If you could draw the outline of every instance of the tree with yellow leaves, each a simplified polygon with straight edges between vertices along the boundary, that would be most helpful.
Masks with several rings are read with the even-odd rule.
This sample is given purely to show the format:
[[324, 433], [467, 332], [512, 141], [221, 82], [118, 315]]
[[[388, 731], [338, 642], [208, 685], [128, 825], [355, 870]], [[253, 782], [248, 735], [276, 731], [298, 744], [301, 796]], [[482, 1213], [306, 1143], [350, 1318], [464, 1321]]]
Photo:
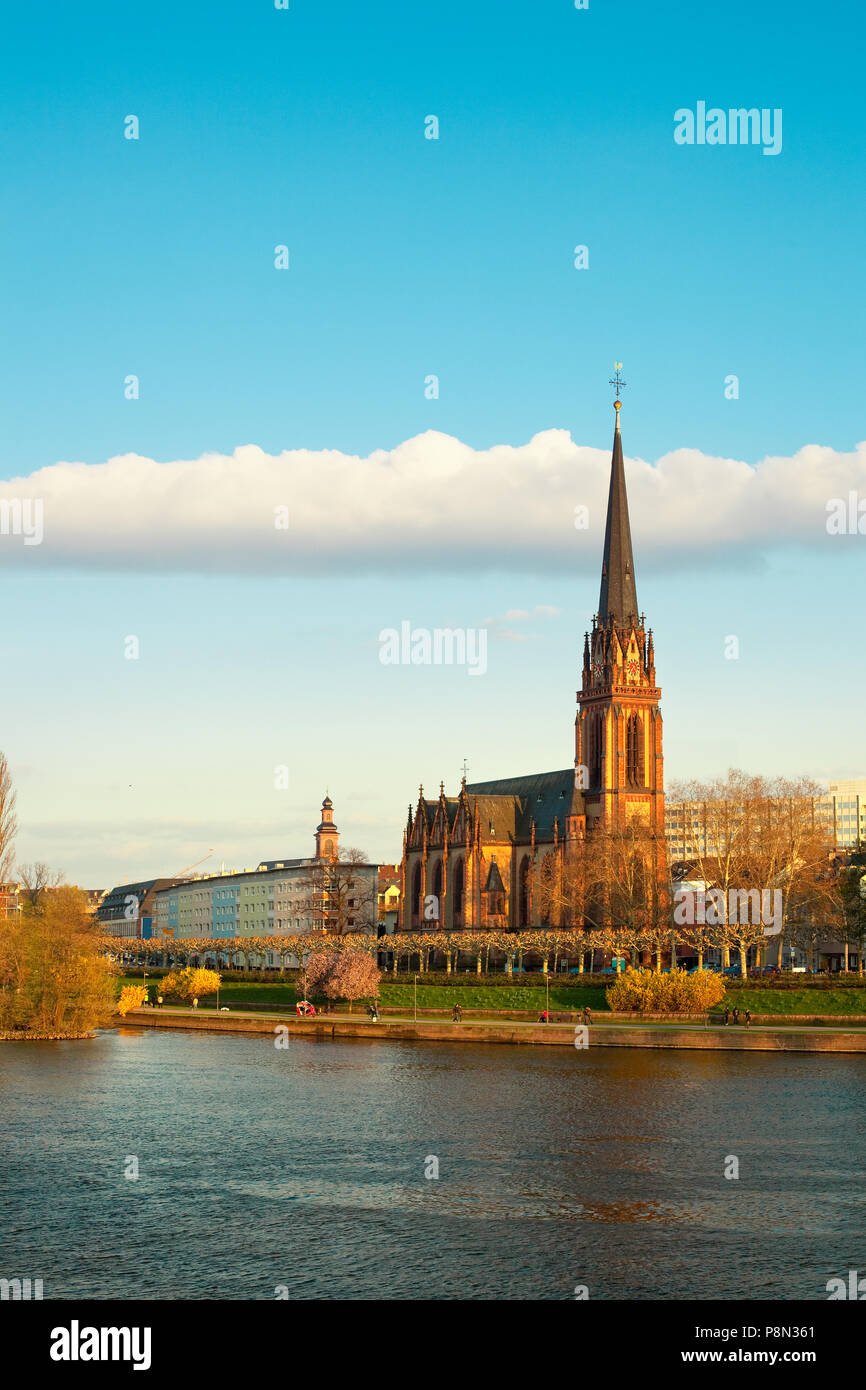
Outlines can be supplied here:
[[171, 971], [162, 982], [162, 990], [164, 994], [191, 1001], [215, 993], [219, 987], [221, 978], [218, 972], [203, 968], [189, 966], [179, 970]]
[[117, 1004], [117, 1012], [121, 1017], [125, 1017], [127, 1013], [140, 1007], [146, 1001], [148, 991], [144, 986], [132, 985], [123, 985]]
[[64, 1036], [80, 1036], [107, 1022], [115, 1004], [114, 967], [105, 955], [103, 937], [88, 912], [85, 894], [65, 884], [39, 899], [37, 905], [26, 903], [21, 912], [0, 922], [0, 1029]]

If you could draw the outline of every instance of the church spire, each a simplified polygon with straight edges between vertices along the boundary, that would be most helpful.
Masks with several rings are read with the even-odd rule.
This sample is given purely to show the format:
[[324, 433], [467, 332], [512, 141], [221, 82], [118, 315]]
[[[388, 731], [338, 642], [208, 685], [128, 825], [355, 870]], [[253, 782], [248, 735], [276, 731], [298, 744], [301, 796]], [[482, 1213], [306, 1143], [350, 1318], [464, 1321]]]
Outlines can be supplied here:
[[639, 613], [637, 600], [620, 427], [620, 391], [625, 384], [620, 375], [621, 363], [615, 363], [616, 373], [611, 382], [616, 388], [614, 407], [616, 414], [599, 605], [599, 613], [602, 626], [607, 626], [611, 619], [615, 619], [620, 627], [628, 626], [631, 621], [638, 622]]

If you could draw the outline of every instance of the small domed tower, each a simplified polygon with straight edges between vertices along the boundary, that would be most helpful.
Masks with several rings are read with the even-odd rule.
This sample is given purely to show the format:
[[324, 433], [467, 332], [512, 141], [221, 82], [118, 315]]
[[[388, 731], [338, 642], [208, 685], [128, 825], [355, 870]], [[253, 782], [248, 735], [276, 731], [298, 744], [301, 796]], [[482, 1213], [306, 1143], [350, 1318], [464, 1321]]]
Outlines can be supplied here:
[[316, 832], [316, 859], [338, 859], [338, 848], [339, 832], [333, 821], [333, 804], [327, 793], [321, 807], [321, 821]]

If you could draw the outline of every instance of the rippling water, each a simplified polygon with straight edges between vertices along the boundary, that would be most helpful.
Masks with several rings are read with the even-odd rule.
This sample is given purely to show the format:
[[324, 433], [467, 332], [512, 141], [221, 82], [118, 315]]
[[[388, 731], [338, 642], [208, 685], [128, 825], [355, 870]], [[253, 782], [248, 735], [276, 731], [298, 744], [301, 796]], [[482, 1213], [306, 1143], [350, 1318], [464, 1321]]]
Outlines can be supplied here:
[[[565, 1299], [582, 1283], [594, 1298], [825, 1298], [828, 1278], [866, 1265], [862, 1168], [866, 1144], [866, 1058], [842, 1056], [592, 1050], [296, 1039], [279, 1051], [269, 1038], [128, 1029], [80, 1042], [0, 1045], [0, 1187], [3, 1197], [0, 1276], [43, 1278], [45, 1298], [272, 1299], [283, 1284], [292, 1298]], [[739, 1180], [723, 1177], [727, 1155], [740, 1159]], [[128, 1155], [139, 1158], [138, 1180], [123, 1177]], [[439, 1159], [439, 1180], [424, 1177], [429, 1156]]]

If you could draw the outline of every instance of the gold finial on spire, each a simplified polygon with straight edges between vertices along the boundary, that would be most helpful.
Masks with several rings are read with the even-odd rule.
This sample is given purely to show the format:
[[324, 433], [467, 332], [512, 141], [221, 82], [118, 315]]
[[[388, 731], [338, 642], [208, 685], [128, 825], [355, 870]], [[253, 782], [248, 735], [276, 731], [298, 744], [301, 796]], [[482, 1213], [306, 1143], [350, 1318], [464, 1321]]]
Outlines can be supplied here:
[[620, 397], [621, 390], [627, 385], [621, 377], [622, 362], [615, 362], [614, 366], [615, 372], [615, 376], [608, 382], [616, 387], [616, 399], [614, 403], [614, 407], [616, 414], [616, 431], [619, 432], [620, 428], [620, 417], [619, 413], [622, 407], [622, 403]]

